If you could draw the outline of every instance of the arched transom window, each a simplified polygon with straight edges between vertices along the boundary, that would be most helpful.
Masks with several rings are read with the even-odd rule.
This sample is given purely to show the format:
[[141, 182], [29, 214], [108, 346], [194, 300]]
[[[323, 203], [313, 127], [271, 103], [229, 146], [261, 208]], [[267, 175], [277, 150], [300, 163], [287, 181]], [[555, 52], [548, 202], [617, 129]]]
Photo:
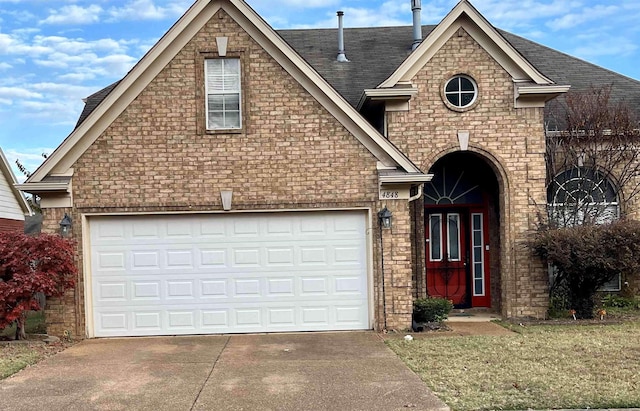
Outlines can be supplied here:
[[613, 221], [619, 217], [619, 203], [614, 187], [605, 174], [597, 170], [583, 167], [576, 167], [558, 174], [550, 185], [548, 191], [548, 200], [551, 219], [559, 226], [569, 226], [587, 223], [601, 224]]

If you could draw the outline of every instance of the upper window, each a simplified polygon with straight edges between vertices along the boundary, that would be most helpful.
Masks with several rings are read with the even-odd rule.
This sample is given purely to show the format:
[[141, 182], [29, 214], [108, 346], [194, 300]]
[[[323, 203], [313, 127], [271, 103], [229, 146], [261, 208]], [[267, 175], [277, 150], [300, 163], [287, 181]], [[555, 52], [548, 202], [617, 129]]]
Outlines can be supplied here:
[[239, 58], [222, 58], [218, 59], [205, 59], [206, 91], [206, 106], [207, 130], [241, 129], [241, 85], [240, 62]]
[[445, 85], [445, 98], [450, 105], [456, 108], [466, 108], [475, 103], [478, 94], [477, 85], [473, 79], [464, 75], [459, 75], [450, 79]]

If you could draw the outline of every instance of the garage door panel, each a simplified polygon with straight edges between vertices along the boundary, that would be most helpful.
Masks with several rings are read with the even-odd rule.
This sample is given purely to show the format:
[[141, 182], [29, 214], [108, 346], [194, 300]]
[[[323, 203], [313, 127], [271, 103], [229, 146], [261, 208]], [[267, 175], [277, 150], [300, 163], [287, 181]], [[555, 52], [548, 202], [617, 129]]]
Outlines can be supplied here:
[[367, 329], [369, 324], [365, 214], [360, 212], [304, 212], [270, 214], [113, 217], [90, 218], [92, 297], [95, 336], [158, 335], [214, 333]]

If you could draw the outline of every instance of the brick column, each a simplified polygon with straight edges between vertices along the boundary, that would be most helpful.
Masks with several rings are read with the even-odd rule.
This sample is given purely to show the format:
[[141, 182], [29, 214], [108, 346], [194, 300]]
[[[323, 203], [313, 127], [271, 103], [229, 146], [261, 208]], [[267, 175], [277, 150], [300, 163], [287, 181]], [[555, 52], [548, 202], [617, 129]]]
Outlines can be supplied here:
[[[392, 222], [392, 228], [388, 229], [382, 228], [379, 235], [381, 249], [380, 274], [383, 284], [379, 284], [379, 291], [385, 291], [378, 311], [386, 318], [386, 329], [405, 330], [411, 327], [413, 304], [412, 267], [411, 222], [410, 206], [407, 200], [392, 200], [380, 204], [380, 208], [386, 207], [393, 213]], [[383, 322], [380, 328], [385, 327]]]
[[[76, 281], [76, 289], [69, 289], [62, 297], [52, 298], [47, 298], [45, 313], [45, 318], [48, 334], [58, 336], [63, 336], [68, 335], [77, 338], [84, 338], [84, 332], [78, 326], [77, 310], [78, 304], [78, 295], [77, 288], [83, 286], [79, 277]], [[66, 212], [73, 220], [73, 225], [71, 235], [79, 242], [81, 237], [74, 234], [80, 231], [80, 224], [72, 213], [72, 208], [50, 208], [48, 209], [43, 209], [43, 218], [42, 233], [57, 234], [60, 228], [59, 224]], [[77, 263], [77, 254], [76, 256], [76, 265]]]

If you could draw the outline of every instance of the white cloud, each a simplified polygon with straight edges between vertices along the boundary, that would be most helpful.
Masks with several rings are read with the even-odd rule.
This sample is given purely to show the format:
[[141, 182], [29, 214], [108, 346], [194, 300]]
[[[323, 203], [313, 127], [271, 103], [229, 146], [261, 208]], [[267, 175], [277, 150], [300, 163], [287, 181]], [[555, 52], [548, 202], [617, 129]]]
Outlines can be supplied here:
[[[395, 0], [382, 3], [377, 8], [357, 7], [344, 7], [340, 9], [344, 12], [344, 27], [390, 26], [406, 25], [410, 23], [412, 17], [410, 8], [404, 0]], [[337, 18], [334, 11], [325, 13], [325, 18], [309, 24], [294, 24], [293, 28], [330, 28], [337, 27]]]
[[0, 70], [8, 70], [13, 68], [14, 67], [10, 64], [5, 62], [0, 62]]
[[281, 0], [286, 5], [301, 8], [308, 8], [327, 7], [338, 4], [338, 0]]
[[99, 5], [89, 5], [87, 8], [75, 5], [62, 6], [59, 10], [50, 10], [50, 15], [39, 23], [44, 24], [67, 25], [83, 25], [97, 23], [103, 10]]
[[121, 7], [113, 7], [108, 10], [111, 22], [127, 20], [160, 20], [168, 18], [173, 18], [181, 16], [188, 8], [192, 3], [188, 1], [179, 1], [169, 2], [165, 7], [156, 5], [153, 0], [133, 0]]
[[570, 13], [546, 23], [547, 26], [553, 30], [558, 30], [569, 29], [587, 22], [597, 20], [606, 20], [606, 17], [614, 14], [620, 10], [617, 6], [610, 6], [596, 5], [598, 6], [583, 9], [578, 13]]
[[583, 45], [578, 47], [573, 50], [572, 54], [578, 57], [588, 60], [593, 60], [603, 56], [615, 56], [622, 57], [631, 55], [639, 50], [639, 45], [634, 43], [633, 41], [625, 37], [612, 37], [604, 35], [598, 35], [597, 37], [588, 39], [584, 38]]
[[5, 101], [9, 101], [16, 98], [25, 99], [30, 99], [32, 98], [39, 99], [43, 98], [43, 95], [26, 89], [27, 88], [15, 87], [0, 87], [0, 98], [4, 99]]

